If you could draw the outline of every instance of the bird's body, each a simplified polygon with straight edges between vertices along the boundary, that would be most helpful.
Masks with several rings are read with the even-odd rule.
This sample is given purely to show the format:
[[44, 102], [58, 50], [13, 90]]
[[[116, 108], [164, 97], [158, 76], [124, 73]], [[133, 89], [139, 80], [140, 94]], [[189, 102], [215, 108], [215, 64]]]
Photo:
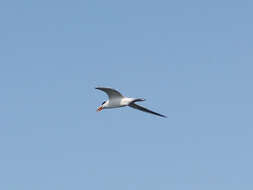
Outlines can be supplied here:
[[127, 106], [135, 99], [131, 98], [124, 97], [122, 98], [116, 98], [107, 100], [104, 106], [106, 107], [104, 107], [105, 109], [108, 108], [106, 109], [121, 107]]
[[123, 96], [122, 94], [114, 89], [110, 88], [98, 87], [96, 89], [104, 91], [108, 96], [109, 98], [108, 100], [103, 102], [101, 106], [97, 109], [97, 111], [101, 111], [103, 109], [117, 108], [127, 106], [140, 110], [146, 112], [157, 115], [163, 117], [167, 117], [165, 116], [147, 109], [136, 104], [135, 103], [135, 102], [144, 101], [146, 100], [142, 98], [131, 98]]

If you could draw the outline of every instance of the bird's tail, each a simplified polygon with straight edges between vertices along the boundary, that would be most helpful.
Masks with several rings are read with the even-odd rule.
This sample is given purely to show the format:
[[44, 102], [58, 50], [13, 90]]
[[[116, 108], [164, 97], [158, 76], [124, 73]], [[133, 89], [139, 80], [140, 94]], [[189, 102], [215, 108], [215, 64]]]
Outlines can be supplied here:
[[145, 101], [145, 99], [143, 98], [138, 98], [134, 99], [131, 103], [140, 102], [141, 101]]

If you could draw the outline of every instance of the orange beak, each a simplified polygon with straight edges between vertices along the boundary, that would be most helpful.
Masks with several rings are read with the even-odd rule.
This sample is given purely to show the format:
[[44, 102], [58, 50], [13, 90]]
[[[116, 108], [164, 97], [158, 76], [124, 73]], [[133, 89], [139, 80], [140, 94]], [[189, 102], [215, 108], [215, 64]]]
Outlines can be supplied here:
[[96, 110], [97, 112], [102, 111], [103, 107], [101, 106]]

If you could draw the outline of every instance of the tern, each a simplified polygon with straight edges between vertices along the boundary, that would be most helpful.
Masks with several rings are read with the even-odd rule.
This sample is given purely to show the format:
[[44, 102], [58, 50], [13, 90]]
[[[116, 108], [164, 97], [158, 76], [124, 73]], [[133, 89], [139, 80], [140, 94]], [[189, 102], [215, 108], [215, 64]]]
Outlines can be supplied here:
[[100, 90], [107, 94], [109, 99], [106, 101], [105, 101], [98, 107], [97, 112], [104, 110], [102, 109], [117, 108], [127, 106], [131, 107], [132, 108], [137, 109], [141, 111], [156, 115], [162, 117], [166, 118], [166, 116], [155, 112], [141, 106], [136, 104], [136, 102], [145, 101], [145, 99], [141, 98], [131, 98], [123, 96], [121, 93], [116, 90], [111, 88], [98, 87], [94, 88]]

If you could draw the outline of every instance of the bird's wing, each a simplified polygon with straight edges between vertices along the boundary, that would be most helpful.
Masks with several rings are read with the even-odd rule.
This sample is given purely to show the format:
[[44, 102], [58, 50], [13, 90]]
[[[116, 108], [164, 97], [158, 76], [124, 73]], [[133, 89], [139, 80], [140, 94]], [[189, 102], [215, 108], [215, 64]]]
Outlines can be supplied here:
[[103, 91], [108, 95], [109, 99], [116, 98], [123, 98], [123, 95], [119, 92], [116, 90], [111, 88], [97, 87], [95, 88], [102, 91]]
[[130, 103], [132, 104], [129, 104], [129, 106], [135, 109], [137, 109], [141, 111], [149, 113], [162, 117], [166, 118], [166, 116], [152, 111], [150, 110], [148, 110], [148, 109], [134, 103]]

